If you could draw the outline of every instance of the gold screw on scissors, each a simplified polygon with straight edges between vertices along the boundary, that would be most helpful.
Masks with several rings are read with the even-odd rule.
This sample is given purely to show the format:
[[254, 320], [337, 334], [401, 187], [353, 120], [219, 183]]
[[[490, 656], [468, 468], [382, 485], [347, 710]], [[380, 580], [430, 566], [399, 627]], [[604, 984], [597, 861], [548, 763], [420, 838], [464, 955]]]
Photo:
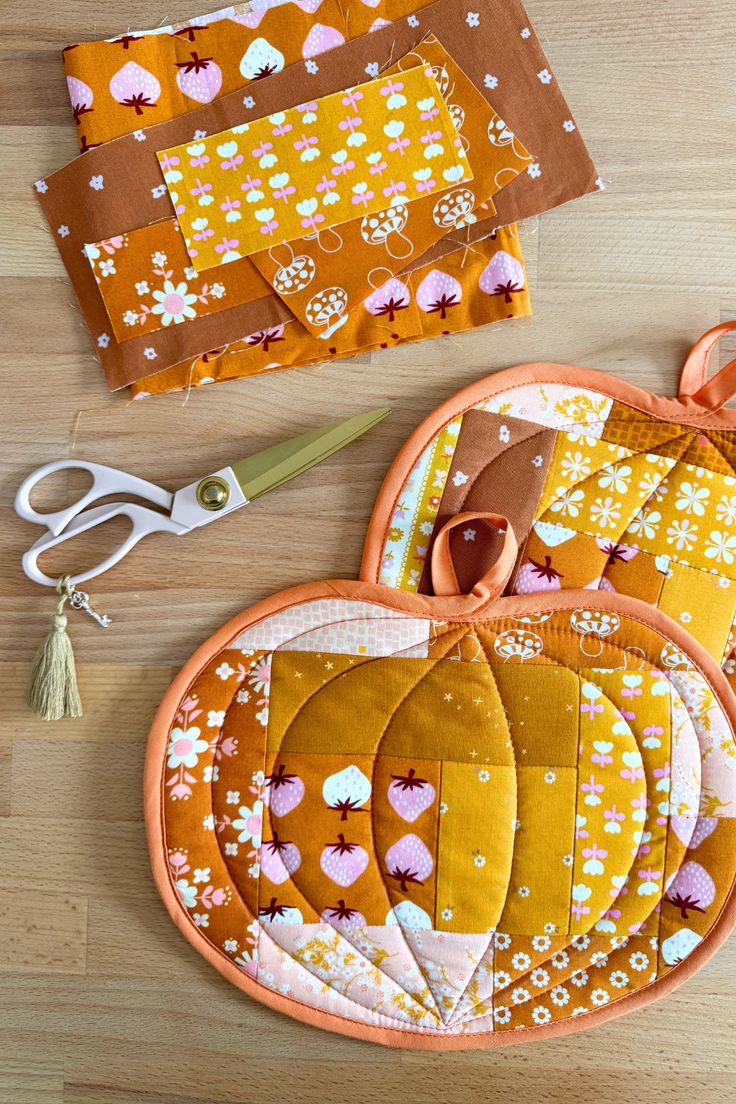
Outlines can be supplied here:
[[228, 502], [230, 498], [230, 487], [226, 481], [216, 476], [204, 478], [198, 485], [196, 491], [196, 497], [199, 504], [205, 509], [211, 511], [217, 511], [223, 508]]

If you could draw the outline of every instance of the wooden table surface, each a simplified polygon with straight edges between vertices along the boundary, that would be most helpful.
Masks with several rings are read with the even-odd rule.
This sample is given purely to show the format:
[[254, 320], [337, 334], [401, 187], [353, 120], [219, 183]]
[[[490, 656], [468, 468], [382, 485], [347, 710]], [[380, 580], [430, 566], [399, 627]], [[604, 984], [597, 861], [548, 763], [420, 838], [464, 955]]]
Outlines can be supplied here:
[[[261, 597], [301, 581], [355, 575], [372, 502], [391, 458], [416, 422], [458, 388], [498, 368], [541, 358], [601, 368], [664, 393], [674, 393], [679, 365], [693, 340], [719, 320], [736, 316], [736, 34], [733, 0], [616, 0], [529, 0], [529, 9], [608, 189], [545, 216], [522, 230], [535, 313], [533, 319], [359, 358], [136, 403], [107, 392], [57, 254], [29, 186], [76, 154], [59, 52], [68, 43], [201, 13], [194, 0], [173, 0], [159, 9], [142, 0], [4, 0], [1, 46], [0, 354], [6, 391], [2, 415], [2, 526], [0, 784], [0, 1100], [5, 1104], [220, 1104], [226, 1102], [376, 1102], [400, 1097], [430, 1101], [651, 1102], [720, 1104], [736, 1094], [736, 939], [672, 998], [585, 1034], [496, 1052], [433, 1056], [397, 1052], [323, 1033], [266, 1010], [231, 987], [186, 944], [170, 922], [149, 877], [141, 809], [141, 773], [147, 729], [160, 696], [178, 666], [220, 623]], [[31, 656], [48, 627], [52, 598], [24, 579], [18, 558], [35, 534], [8, 507], [20, 477], [42, 462], [71, 455], [115, 465], [175, 488], [235, 457], [327, 420], [380, 404], [391, 404], [394, 416], [344, 453], [240, 514], [181, 540], [153, 538], [91, 588], [97, 606], [115, 619], [106, 633], [80, 614], [71, 623], [86, 716], [48, 725], [31, 717], [22, 702]]]

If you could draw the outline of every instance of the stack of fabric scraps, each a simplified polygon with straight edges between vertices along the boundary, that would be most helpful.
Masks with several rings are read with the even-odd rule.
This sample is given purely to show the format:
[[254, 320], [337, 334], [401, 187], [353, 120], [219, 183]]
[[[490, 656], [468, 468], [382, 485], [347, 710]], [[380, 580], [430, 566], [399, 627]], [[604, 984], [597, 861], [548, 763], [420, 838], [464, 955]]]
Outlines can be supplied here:
[[435, 0], [362, 0], [345, 7], [337, 0], [253, 0], [182, 24], [69, 47], [63, 57], [82, 156], [35, 185], [111, 388], [130, 386], [135, 397], [354, 354], [463, 330], [531, 312], [516, 223], [599, 187], [594, 166], [519, 0]]

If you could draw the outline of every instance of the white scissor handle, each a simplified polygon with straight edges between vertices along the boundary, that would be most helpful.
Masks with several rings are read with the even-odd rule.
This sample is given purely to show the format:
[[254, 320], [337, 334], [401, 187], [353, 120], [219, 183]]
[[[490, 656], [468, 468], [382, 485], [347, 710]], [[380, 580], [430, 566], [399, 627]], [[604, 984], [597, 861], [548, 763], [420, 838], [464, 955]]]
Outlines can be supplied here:
[[23, 570], [31, 580], [47, 586], [55, 586], [58, 578], [45, 575], [37, 565], [38, 557], [46, 551], [115, 517], [126, 517], [133, 523], [130, 531], [115, 551], [97, 566], [69, 578], [72, 586], [82, 583], [101, 574], [119, 562], [143, 537], [152, 532], [165, 531], [178, 535], [187, 531], [186, 527], [165, 516], [137, 503], [121, 502], [91, 508], [74, 517], [62, 532], [43, 534], [24, 555], [22, 561]]
[[[16, 493], [15, 510], [18, 515], [28, 521], [45, 526], [53, 536], [59, 535], [88, 505], [106, 496], [116, 494], [126, 494], [145, 499], [162, 508], [170, 509], [174, 495], [157, 485], [117, 469], [81, 460], [65, 459], [48, 463], [34, 471], [23, 482]], [[45, 477], [55, 472], [68, 469], [78, 469], [86, 471], [92, 475], [93, 481], [89, 490], [70, 506], [55, 512], [43, 513], [35, 510], [30, 503], [30, 493]]]

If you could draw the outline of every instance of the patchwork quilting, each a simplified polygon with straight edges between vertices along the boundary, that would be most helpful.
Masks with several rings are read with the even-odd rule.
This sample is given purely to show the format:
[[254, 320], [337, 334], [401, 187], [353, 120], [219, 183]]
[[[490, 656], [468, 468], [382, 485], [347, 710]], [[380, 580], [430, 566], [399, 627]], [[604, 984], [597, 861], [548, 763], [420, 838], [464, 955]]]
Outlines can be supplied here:
[[515, 1043], [568, 1023], [583, 1029], [599, 1009], [625, 1010], [628, 996], [662, 988], [710, 934], [733, 890], [736, 831], [736, 749], [728, 710], [695, 661], [647, 621], [595, 604], [585, 608], [553, 598], [510, 616], [503, 609], [466, 623], [401, 612], [388, 602], [360, 596], [333, 594], [293, 603], [240, 629], [203, 664], [169, 712], [149, 756], [156, 802], [148, 809], [152, 846], [167, 854], [166, 901], [191, 942], [243, 989], [301, 1018], [398, 1046], [426, 1036], [433, 1045], [490, 1045], [511, 1031]]
[[[619, 592], [654, 604], [690, 631], [731, 676], [735, 670], [733, 657], [736, 610], [736, 441], [732, 433], [674, 422], [629, 406], [594, 388], [536, 381], [531, 370], [528, 383], [504, 389], [497, 375], [489, 385], [490, 398], [476, 401], [434, 433], [402, 485], [384, 535], [378, 580], [404, 590], [430, 589], [426, 565], [434, 534], [450, 515], [469, 508], [510, 514], [523, 552], [508, 592], [521, 594], [579, 588]], [[490, 552], [458, 534], [452, 538], [458, 573], [466, 589], [481, 575]], [[530, 449], [529, 442], [539, 440], [539, 449]]]

